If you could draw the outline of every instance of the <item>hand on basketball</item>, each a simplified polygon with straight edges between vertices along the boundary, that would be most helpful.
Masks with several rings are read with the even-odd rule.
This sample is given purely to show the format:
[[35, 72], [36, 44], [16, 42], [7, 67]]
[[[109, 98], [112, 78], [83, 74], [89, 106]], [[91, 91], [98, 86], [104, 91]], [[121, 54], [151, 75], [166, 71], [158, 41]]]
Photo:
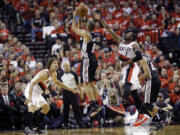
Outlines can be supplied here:
[[96, 20], [100, 20], [101, 18], [101, 16], [95, 12], [92, 12], [92, 14]]
[[32, 100], [33, 99], [29, 98], [25, 100], [24, 104], [28, 105], [28, 104], [32, 102]]

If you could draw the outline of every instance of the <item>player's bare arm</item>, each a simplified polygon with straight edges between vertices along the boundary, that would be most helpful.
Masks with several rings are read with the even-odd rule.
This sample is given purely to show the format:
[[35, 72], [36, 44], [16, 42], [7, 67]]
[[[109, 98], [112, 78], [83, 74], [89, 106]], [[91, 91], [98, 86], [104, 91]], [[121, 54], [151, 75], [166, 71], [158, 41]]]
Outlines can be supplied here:
[[25, 104], [27, 104], [32, 101], [32, 93], [34, 85], [38, 84], [40, 81], [43, 81], [47, 79], [48, 78], [48, 74], [47, 71], [41, 70], [43, 71], [40, 71], [30, 83], [29, 90], [29, 96], [27, 100], [26, 98]]
[[169, 104], [166, 105], [168, 106], [161, 109], [165, 111], [171, 110], [174, 108]]
[[77, 28], [78, 27], [80, 30], [81, 28], [81, 20], [82, 22], [81, 17], [79, 17], [78, 22]]
[[56, 71], [53, 75], [53, 82], [58, 86], [61, 88], [68, 90], [74, 93], [76, 93], [78, 92], [74, 89], [68, 87], [64, 85], [64, 84], [57, 80], [57, 74]]
[[93, 14], [94, 18], [101, 22], [101, 23], [105, 29], [109, 32], [112, 38], [119, 44], [122, 40], [122, 38], [118, 35], [116, 33], [106, 22], [102, 19], [100, 15], [95, 12], [91, 13]]
[[[72, 27], [73, 32], [74, 32], [78, 35], [82, 37], [83, 37], [84, 41], [89, 42], [91, 39], [91, 37], [86, 30], [82, 29], [80, 29], [77, 25], [76, 27], [76, 23], [75, 19], [77, 15], [77, 11], [74, 11], [73, 14]], [[79, 23], [79, 25], [80, 25], [80, 24]]]
[[144, 57], [141, 61], [140, 59], [140, 64], [144, 72], [139, 78], [140, 82], [142, 80], [148, 79], [151, 79], [150, 69], [148, 68], [147, 61]]

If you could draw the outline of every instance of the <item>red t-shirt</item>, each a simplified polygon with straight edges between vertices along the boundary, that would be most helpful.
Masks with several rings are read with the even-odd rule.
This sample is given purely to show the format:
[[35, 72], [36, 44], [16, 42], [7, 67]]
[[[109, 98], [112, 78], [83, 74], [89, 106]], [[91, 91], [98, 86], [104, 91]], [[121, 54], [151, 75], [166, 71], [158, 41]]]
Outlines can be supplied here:
[[5, 29], [6, 30], [0, 30], [1, 38], [3, 40], [9, 39], [8, 38], [9, 34], [9, 30]]

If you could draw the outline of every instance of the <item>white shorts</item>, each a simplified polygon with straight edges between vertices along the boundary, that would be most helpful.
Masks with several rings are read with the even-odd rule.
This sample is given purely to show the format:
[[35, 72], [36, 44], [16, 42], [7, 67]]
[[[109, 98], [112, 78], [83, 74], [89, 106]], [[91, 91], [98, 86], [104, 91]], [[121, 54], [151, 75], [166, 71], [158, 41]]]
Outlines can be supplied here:
[[140, 83], [139, 82], [138, 75], [140, 71], [139, 72], [139, 68], [137, 64], [135, 63], [134, 62], [133, 66], [127, 65], [124, 67], [123, 68], [121, 72], [123, 76], [122, 81], [121, 79], [121, 83], [125, 84], [125, 82], [128, 82], [132, 84], [131, 89], [132, 90], [140, 89], [141, 87]]
[[[29, 102], [28, 107], [31, 105], [35, 106], [37, 111], [39, 109], [44, 105], [49, 103], [47, 103], [47, 102], [42, 95], [43, 91], [41, 89], [38, 85], [36, 85], [33, 87], [32, 96], [32, 103], [30, 103]], [[25, 97], [28, 98], [29, 98], [29, 85], [31, 84], [28, 84], [25, 91]]]

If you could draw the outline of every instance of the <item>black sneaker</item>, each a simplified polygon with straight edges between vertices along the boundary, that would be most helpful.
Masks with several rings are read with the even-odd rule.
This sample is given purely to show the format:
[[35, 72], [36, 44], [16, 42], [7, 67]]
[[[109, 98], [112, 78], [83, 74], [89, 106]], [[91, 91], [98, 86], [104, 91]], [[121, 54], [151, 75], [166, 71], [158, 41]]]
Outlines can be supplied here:
[[28, 127], [26, 127], [22, 132], [26, 134], [39, 134]]
[[85, 128], [87, 127], [82, 123], [77, 124], [80, 126], [78, 127], [82, 129]]
[[164, 128], [164, 122], [162, 121], [158, 122], [156, 122], [154, 127], [149, 130], [160, 130]]
[[70, 124], [67, 124], [63, 123], [62, 125], [62, 129], [71, 129]]

